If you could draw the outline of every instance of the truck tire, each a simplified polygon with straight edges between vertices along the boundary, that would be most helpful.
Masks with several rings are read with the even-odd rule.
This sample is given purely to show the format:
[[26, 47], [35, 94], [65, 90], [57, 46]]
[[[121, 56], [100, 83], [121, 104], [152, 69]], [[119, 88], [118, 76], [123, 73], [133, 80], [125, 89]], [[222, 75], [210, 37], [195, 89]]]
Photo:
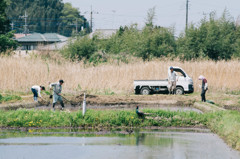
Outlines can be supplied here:
[[143, 95], [149, 95], [150, 93], [150, 89], [147, 87], [142, 87], [140, 93]]
[[179, 95], [183, 95], [184, 93], [184, 92], [183, 88], [179, 87], [177, 87], [176, 90], [176, 94]]

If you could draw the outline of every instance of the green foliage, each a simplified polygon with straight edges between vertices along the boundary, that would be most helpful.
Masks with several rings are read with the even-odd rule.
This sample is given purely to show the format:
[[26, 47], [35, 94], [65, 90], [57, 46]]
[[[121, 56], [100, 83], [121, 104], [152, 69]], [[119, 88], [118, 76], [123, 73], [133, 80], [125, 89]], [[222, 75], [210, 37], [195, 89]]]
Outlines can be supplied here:
[[0, 3], [0, 34], [4, 34], [10, 31], [10, 23], [8, 19], [7, 18], [7, 14], [6, 16], [5, 10], [7, 6], [6, 2], [4, 1], [6, 0], [1, 0]]
[[0, 53], [5, 52], [9, 49], [16, 49], [18, 45], [16, 41], [12, 39], [13, 35], [13, 33], [11, 32], [9, 32], [5, 34], [0, 34]]
[[186, 33], [181, 35], [177, 41], [178, 45], [178, 54], [187, 60], [199, 58], [204, 58], [206, 57], [215, 60], [219, 60], [223, 59], [227, 60], [231, 58], [235, 54], [238, 52], [236, 46], [238, 46], [239, 42], [240, 36], [236, 34], [239, 29], [235, 24], [234, 20], [229, 16], [227, 11], [224, 12], [221, 18], [217, 19], [215, 14], [213, 11], [209, 16], [209, 21], [206, 17], [200, 21], [199, 27], [197, 27], [192, 24], [186, 31]]
[[220, 112], [219, 112], [212, 114], [208, 114], [209, 116], [208, 115], [209, 120], [208, 125], [212, 131], [217, 133], [220, 136], [230, 145], [234, 148], [240, 150], [240, 113], [236, 111], [224, 111]]
[[[73, 8], [71, 4], [69, 3], [64, 4], [61, 0], [7, 0], [8, 7], [5, 9], [9, 19], [17, 26], [23, 26], [25, 20], [18, 17], [24, 15], [26, 10], [28, 17], [28, 28], [30, 32], [47, 33], [58, 33], [62, 34], [66, 36], [71, 36], [75, 28], [74, 24], [78, 19], [78, 29], [79, 31], [81, 26], [89, 28], [88, 24], [85, 18], [81, 15], [77, 8]], [[18, 33], [22, 33], [24, 31], [24, 27], [18, 27], [13, 29]]]
[[[206, 126], [223, 138], [226, 142], [234, 148], [240, 150], [240, 113], [236, 111], [225, 111], [213, 112], [205, 114], [202, 114], [190, 111], [186, 112], [176, 111], [154, 110], [147, 109], [142, 111], [152, 114], [143, 119], [138, 117], [135, 111], [111, 110], [88, 110], [83, 118], [81, 111], [75, 112], [53, 111], [19, 109], [15, 111], [6, 111], [0, 110], [0, 127], [44, 127], [42, 128], [51, 127], [83, 127], [90, 128], [88, 127], [96, 128], [131, 127], [148, 127], [152, 126], [165, 127], [192, 127], [199, 126], [201, 127]], [[0, 94], [0, 100], [2, 97]]]
[[61, 22], [59, 25], [58, 32], [63, 35], [67, 36], [71, 36], [73, 34], [71, 33], [76, 33], [76, 21], [77, 23], [77, 31], [80, 31], [81, 29], [81, 27], [88, 28], [90, 28], [89, 27], [88, 23], [87, 23], [85, 18], [81, 15], [80, 16], [80, 12], [77, 8], [73, 8], [71, 4], [72, 3], [65, 3], [62, 11], [62, 15], [60, 16]]
[[0, 103], [4, 102], [13, 101], [21, 100], [22, 98], [19, 96], [13, 95], [9, 95], [9, 94], [5, 96], [2, 96], [0, 93]]
[[[133, 25], [129, 27], [121, 27], [116, 34], [107, 39], [102, 38], [100, 35], [94, 36], [93, 38], [83, 37], [85, 38], [79, 37], [74, 41], [70, 42], [67, 48], [62, 51], [65, 57], [69, 58], [73, 60], [77, 58], [79, 60], [85, 59], [89, 59], [90, 63], [98, 64], [99, 63], [106, 62], [107, 60], [106, 56], [111, 57], [115, 57], [111, 55], [119, 55], [118, 58], [121, 56], [126, 57], [126, 55], [136, 56], [141, 58], [144, 60], [148, 60], [154, 57], [160, 57], [167, 56], [170, 54], [175, 54], [176, 50], [176, 44], [173, 31], [169, 29], [161, 27], [146, 26], [142, 31], [138, 30], [137, 25]], [[119, 60], [127, 62], [127, 59], [120, 58]]]
[[[109, 58], [120, 57], [139, 57], [145, 60], [151, 60], [152, 58], [171, 57], [179, 57], [184, 60], [189, 60], [203, 58], [215, 60], [228, 60], [232, 58], [240, 58], [240, 26], [236, 25], [233, 19], [226, 10], [224, 12], [220, 18], [216, 18], [216, 14], [213, 12], [209, 15], [209, 19], [206, 15], [200, 22], [199, 25], [190, 25], [186, 31], [177, 38], [174, 35], [174, 29], [157, 26], [152, 25], [155, 13], [154, 8], [149, 11], [146, 26], [141, 30], [139, 30], [136, 24], [130, 26], [120, 27], [116, 34], [114, 34], [108, 39], [98, 36], [91, 38], [86, 37], [82, 38], [78, 38], [67, 47], [64, 51], [65, 57], [73, 59], [77, 58], [78, 60], [85, 59], [89, 60], [90, 63], [99, 64], [97, 63], [107, 62]], [[120, 59], [126, 62], [129, 60]]]
[[10, 30], [10, 23], [5, 12], [5, 10], [7, 6], [5, 1], [1, 1], [0, 4], [0, 53], [4, 52], [8, 49], [15, 49], [17, 47], [17, 43], [13, 40], [12, 41], [13, 33], [9, 32]]
[[75, 58], [76, 56], [80, 59], [84, 58], [89, 59], [89, 62], [98, 63], [97, 61], [106, 62], [106, 54], [108, 56], [125, 54], [126, 55], [122, 56], [128, 55], [140, 57], [144, 60], [148, 60], [154, 57], [159, 57], [166, 56], [169, 54], [175, 54], [176, 46], [174, 37], [173, 33], [170, 29], [159, 27], [147, 27], [143, 29], [145, 30], [139, 31], [136, 25], [134, 25], [130, 27], [121, 27], [116, 34], [112, 36], [108, 39], [101, 39], [100, 36], [95, 36], [94, 38], [90, 39], [86, 37], [84, 38], [77, 39], [74, 43], [70, 43], [70, 44], [66, 50], [62, 51], [69, 55], [65, 57]]
[[62, 54], [66, 57], [71, 59], [74, 60], [79, 59], [77, 60], [88, 59], [97, 51], [97, 38], [93, 38], [91, 39], [86, 36], [84, 37], [79, 37], [75, 40], [70, 41], [68, 47], [67, 47], [62, 50]]
[[150, 119], [146, 118], [146, 119], [139, 118], [135, 112], [136, 111], [130, 111], [108, 110], [101, 111], [95, 110], [88, 110], [83, 118], [81, 111], [75, 112], [66, 112], [54, 111], [56, 112], [48, 111], [30, 110], [20, 109], [22, 110], [10, 111], [0, 111], [0, 126], [21, 127], [120, 127], [124, 126], [131, 127], [159, 126], [197, 126], [206, 125], [206, 119], [203, 114], [199, 114], [194, 112], [175, 112], [160, 110], [143, 110], [153, 114]]

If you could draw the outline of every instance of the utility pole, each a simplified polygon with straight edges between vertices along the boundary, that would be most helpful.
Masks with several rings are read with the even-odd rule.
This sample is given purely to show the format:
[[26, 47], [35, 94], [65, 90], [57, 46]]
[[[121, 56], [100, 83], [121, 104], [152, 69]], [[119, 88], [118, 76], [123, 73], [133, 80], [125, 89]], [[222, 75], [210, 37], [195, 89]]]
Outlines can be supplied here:
[[90, 19], [90, 26], [91, 24], [90, 29], [92, 30], [90, 30], [92, 33], [93, 25], [93, 17], [92, 4], [91, 6]]
[[188, 28], [188, 14], [189, 4], [189, 0], [186, 0], [186, 26], [185, 30], [189, 29]]
[[[90, 32], [94, 31], [93, 30], [93, 14], [100, 14], [97, 12], [93, 11], [92, 6], [91, 4], [90, 17]], [[89, 13], [87, 10], [85, 13], [84, 11], [84, 14]], [[84, 24], [86, 22], [84, 19]], [[85, 27], [86, 27], [86, 26], [85, 25]]]
[[11, 27], [11, 30], [14, 30], [14, 22], [10, 23]]
[[26, 11], [25, 10], [25, 15], [19, 17], [25, 20], [24, 31], [25, 37], [27, 35], [28, 31], [27, 26], [28, 28], [27, 21], [28, 16]]

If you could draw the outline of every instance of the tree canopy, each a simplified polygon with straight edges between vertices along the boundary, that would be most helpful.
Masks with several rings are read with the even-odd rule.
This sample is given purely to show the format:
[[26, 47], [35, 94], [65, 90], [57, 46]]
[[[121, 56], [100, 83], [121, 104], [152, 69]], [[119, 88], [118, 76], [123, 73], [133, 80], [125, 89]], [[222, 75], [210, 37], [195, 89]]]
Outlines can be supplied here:
[[6, 7], [7, 6], [5, 1], [1, 0], [3, 1], [0, 1], [0, 53], [4, 52], [8, 49], [12, 49], [11, 48], [15, 49], [17, 47], [17, 43], [12, 39], [13, 35], [10, 31], [9, 33], [10, 28], [10, 24], [8, 19], [7, 18], [5, 11]]
[[[20, 33], [24, 32], [24, 28], [25, 22], [23, 17], [27, 12], [27, 23], [30, 34], [31, 32], [48, 33], [59, 33], [66, 36], [71, 36], [72, 32], [75, 30], [75, 26], [72, 24], [78, 19], [79, 31], [82, 26], [88, 27], [88, 25], [84, 25], [84, 17], [80, 13], [77, 8], [73, 8], [70, 3], [63, 4], [62, 0], [7, 0], [8, 5], [6, 9], [6, 14], [7, 12], [8, 17], [14, 25], [14, 30]], [[85, 23], [87, 23], [86, 21], [85, 19]]]
[[[179, 37], [175, 37], [174, 32], [174, 28], [166, 28], [153, 25], [154, 9], [151, 9], [148, 15], [145, 27], [140, 31], [136, 25], [120, 27], [116, 34], [113, 34], [110, 38], [104, 39], [95, 36], [94, 38], [84, 39], [80, 38], [73, 42], [74, 43], [64, 50], [66, 57], [84, 59], [89, 59], [90, 61], [95, 58], [93, 61], [99, 60], [106, 55], [111, 56], [121, 56], [126, 57], [126, 55], [134, 56], [142, 58], [144, 60], [149, 60], [153, 58], [168, 57], [179, 58], [183, 60], [189, 60], [202, 58], [216, 60], [228, 60], [235, 57], [240, 58], [240, 26], [236, 24], [234, 20], [226, 10], [225, 10], [220, 18], [217, 18], [215, 12], [212, 12], [209, 16], [205, 16], [198, 24], [191, 24]], [[85, 52], [88, 54], [83, 53], [87, 50], [91, 50], [91, 52]]]

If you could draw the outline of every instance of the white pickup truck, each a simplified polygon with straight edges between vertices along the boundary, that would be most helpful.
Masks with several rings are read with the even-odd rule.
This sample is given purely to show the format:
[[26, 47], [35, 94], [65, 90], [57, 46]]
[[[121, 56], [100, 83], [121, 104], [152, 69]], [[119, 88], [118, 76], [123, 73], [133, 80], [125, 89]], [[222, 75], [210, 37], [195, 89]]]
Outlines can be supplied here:
[[[165, 80], [135, 80], [134, 83], [135, 94], [139, 94], [146, 95], [153, 93], [168, 93], [168, 88], [169, 86], [168, 79], [163, 79]], [[178, 67], [173, 67], [173, 69], [176, 73], [177, 75], [176, 90], [176, 94], [193, 93], [194, 91], [193, 81], [182, 68]], [[168, 75], [170, 72], [170, 66], [168, 69]]]

